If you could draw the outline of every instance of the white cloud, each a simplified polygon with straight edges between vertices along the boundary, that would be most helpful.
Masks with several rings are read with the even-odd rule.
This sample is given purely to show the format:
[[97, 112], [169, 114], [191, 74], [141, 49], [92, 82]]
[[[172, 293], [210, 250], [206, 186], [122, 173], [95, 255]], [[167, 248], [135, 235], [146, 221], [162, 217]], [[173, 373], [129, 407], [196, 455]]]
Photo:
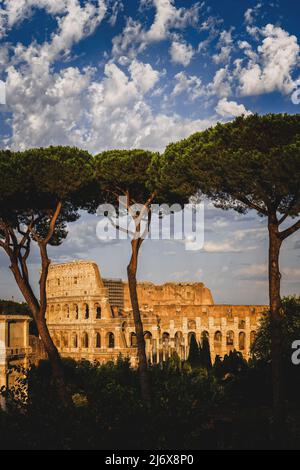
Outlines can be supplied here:
[[278, 91], [284, 94], [290, 93], [293, 89], [295, 85], [292, 77], [292, 73], [299, 61], [299, 47], [296, 36], [291, 35], [280, 27], [269, 24], [259, 31], [264, 38], [262, 42], [258, 47], [255, 53], [249, 47], [244, 44], [244, 48], [248, 57], [248, 62], [246, 66], [242, 65], [241, 61], [237, 61], [235, 74], [239, 82], [239, 86], [238, 90], [241, 96], [257, 95]]
[[245, 22], [248, 25], [252, 25], [256, 17], [259, 13], [260, 8], [261, 10], [262, 5], [263, 4], [259, 3], [253, 8], [248, 8], [245, 12], [244, 16]]
[[219, 43], [218, 41], [217, 48], [219, 51], [218, 53], [213, 55], [212, 57], [213, 61], [217, 64], [229, 62], [231, 54], [231, 52], [233, 48], [232, 29], [228, 31], [225, 30], [220, 33]]
[[200, 78], [196, 76], [189, 76], [184, 72], [180, 72], [175, 75], [176, 84], [170, 96], [177, 96], [183, 93], [187, 93], [188, 97], [192, 101], [204, 95], [205, 93], [205, 87], [203, 86]]
[[230, 241], [219, 242], [207, 241], [204, 246], [204, 250], [205, 252], [214, 253], [223, 253], [238, 252], [245, 251], [245, 248], [239, 247], [234, 243]]
[[131, 57], [135, 57], [137, 53], [143, 51], [149, 44], [173, 38], [172, 30], [181, 30], [190, 25], [196, 26], [198, 23], [201, 4], [198, 2], [189, 8], [177, 8], [174, 4], [174, 0], [141, 0], [142, 6], [153, 6], [156, 10], [155, 16], [153, 22], [148, 30], [144, 28], [142, 24], [138, 21], [134, 21], [132, 18], [128, 18], [125, 26], [121, 34], [117, 35], [113, 40], [113, 56], [118, 57], [121, 55], [128, 55]]
[[251, 114], [252, 114], [251, 111], [246, 110], [245, 106], [234, 101], [229, 101], [225, 98], [222, 98], [218, 103], [215, 109], [218, 114], [223, 117], [235, 117], [243, 115], [247, 116]]
[[145, 64], [136, 60], [133, 60], [129, 67], [130, 72], [131, 76], [137, 87], [141, 89], [141, 91], [146, 92], [153, 88], [159, 79], [159, 72], [153, 69], [150, 64]]
[[[6, 0], [3, 3], [3, 7], [0, 11], [0, 35], [4, 36], [9, 29], [31, 16], [36, 8], [43, 9], [47, 11], [50, 15], [56, 16], [60, 16], [60, 32], [58, 36], [54, 36], [52, 45], [54, 48], [69, 48], [71, 41], [78, 40], [78, 36], [88, 35], [103, 18], [106, 11], [106, 6], [104, 0], [88, 1], [81, 6], [79, 0], [20, 0], [16, 1]], [[81, 27], [82, 21], [84, 24], [84, 28]]]
[[176, 40], [172, 42], [170, 49], [170, 53], [172, 62], [175, 63], [181, 64], [185, 67], [189, 65], [194, 54], [194, 52], [193, 47], [189, 44], [185, 42], [180, 42]]
[[232, 78], [229, 72], [227, 67], [220, 69], [216, 72], [212, 82], [210, 83], [208, 87], [210, 92], [217, 95], [222, 98], [225, 97], [229, 96], [232, 92], [231, 87], [231, 82]]

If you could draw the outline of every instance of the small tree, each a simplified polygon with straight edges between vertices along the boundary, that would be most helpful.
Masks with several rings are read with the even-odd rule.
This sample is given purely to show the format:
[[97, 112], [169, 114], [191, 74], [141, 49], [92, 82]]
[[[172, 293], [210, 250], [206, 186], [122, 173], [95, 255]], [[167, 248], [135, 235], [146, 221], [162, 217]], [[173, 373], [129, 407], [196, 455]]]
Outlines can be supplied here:
[[212, 368], [212, 364], [210, 350], [209, 338], [207, 333], [205, 332], [204, 331], [202, 335], [201, 354], [201, 359], [202, 367], [208, 370], [210, 370]]
[[201, 355], [201, 345], [199, 348], [199, 345], [194, 334], [192, 334], [190, 338], [188, 361], [192, 367], [200, 367], [202, 366]]
[[256, 210], [259, 215], [267, 219], [269, 238], [269, 291], [272, 343], [273, 399], [276, 423], [283, 419], [283, 393], [281, 351], [282, 335], [281, 326], [284, 313], [281, 304], [279, 258], [282, 242], [300, 228], [300, 220], [290, 221], [290, 225], [281, 230], [281, 226], [299, 215], [300, 209], [300, 115], [270, 115], [263, 116], [253, 115], [246, 118], [241, 116], [231, 123], [220, 124], [203, 132], [197, 133], [182, 141], [168, 146], [165, 152], [162, 165], [163, 179], [167, 187], [181, 194], [192, 194], [199, 191], [211, 198], [216, 206], [225, 209], [233, 209], [243, 214], [250, 209]]
[[[54, 378], [57, 382], [59, 391], [63, 399], [67, 400], [64, 383], [63, 370], [59, 354], [52, 340], [48, 330], [45, 317], [47, 304], [46, 285], [50, 260], [48, 256], [48, 245], [58, 246], [67, 235], [67, 227], [65, 223], [75, 221], [79, 216], [78, 209], [85, 206], [88, 195], [87, 189], [93, 177], [93, 169], [92, 158], [88, 153], [75, 148], [63, 147], [50, 147], [45, 149], [40, 148], [14, 153], [7, 151], [0, 151], [0, 172], [1, 176], [0, 199], [0, 246], [9, 257], [11, 270], [17, 284], [31, 311], [40, 336], [51, 363]], [[41, 264], [39, 283], [39, 296], [35, 294], [30, 278], [28, 263], [33, 243], [38, 247]]]

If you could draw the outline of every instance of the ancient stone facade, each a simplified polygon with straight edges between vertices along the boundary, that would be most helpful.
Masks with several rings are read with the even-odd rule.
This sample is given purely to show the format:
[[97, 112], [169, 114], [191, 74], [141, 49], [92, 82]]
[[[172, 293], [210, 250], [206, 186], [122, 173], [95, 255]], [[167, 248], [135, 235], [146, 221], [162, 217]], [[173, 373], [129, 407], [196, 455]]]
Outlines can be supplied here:
[[[48, 304], [47, 309], [47, 321], [50, 333], [62, 356], [101, 362], [116, 359], [120, 353], [130, 357], [132, 364], [136, 366], [136, 341], [134, 324], [129, 295], [128, 285], [119, 280], [102, 280], [97, 264], [87, 261], [78, 261], [70, 263], [51, 265], [47, 283]], [[234, 349], [241, 351], [246, 358], [249, 356], [251, 342], [254, 338], [260, 316], [267, 307], [260, 305], [215, 305], [209, 289], [202, 283], [168, 283], [161, 285], [142, 282], [138, 284], [138, 294], [145, 335], [146, 351], [149, 361], [156, 363], [166, 360], [175, 350], [182, 359], [187, 359], [191, 334], [200, 342], [203, 334], [208, 334], [212, 358], [218, 355], [222, 356]]]
[[[14, 384], [16, 379], [21, 374], [12, 366], [22, 366], [26, 369], [29, 364], [31, 352], [31, 348], [29, 344], [29, 327], [30, 317], [23, 315], [1, 314], [0, 317], [0, 387], [10, 387]], [[3, 406], [3, 401], [0, 399], [0, 405]]]

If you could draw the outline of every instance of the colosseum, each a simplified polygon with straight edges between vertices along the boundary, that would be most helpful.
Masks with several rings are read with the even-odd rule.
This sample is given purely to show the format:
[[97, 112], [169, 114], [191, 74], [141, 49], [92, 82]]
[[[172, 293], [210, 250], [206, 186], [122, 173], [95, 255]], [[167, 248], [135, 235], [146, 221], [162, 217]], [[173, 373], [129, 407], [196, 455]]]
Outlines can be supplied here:
[[[115, 359], [121, 354], [130, 358], [132, 365], [136, 365], [136, 338], [134, 324], [127, 283], [119, 279], [102, 279], [97, 264], [89, 261], [75, 261], [68, 263], [51, 265], [47, 283], [47, 321], [50, 333], [62, 356], [101, 362]], [[138, 287], [138, 294], [144, 330], [147, 358], [152, 363], [164, 362], [175, 350], [182, 359], [187, 359], [191, 335], [195, 336], [200, 342], [203, 334], [208, 334], [212, 359], [217, 355], [222, 356], [234, 349], [242, 352], [244, 357], [249, 358], [251, 344], [254, 338], [259, 319], [266, 306], [260, 305], [215, 305], [209, 289], [202, 283], [175, 283], [169, 282], [162, 285], [156, 285], [149, 282], [139, 282]]]

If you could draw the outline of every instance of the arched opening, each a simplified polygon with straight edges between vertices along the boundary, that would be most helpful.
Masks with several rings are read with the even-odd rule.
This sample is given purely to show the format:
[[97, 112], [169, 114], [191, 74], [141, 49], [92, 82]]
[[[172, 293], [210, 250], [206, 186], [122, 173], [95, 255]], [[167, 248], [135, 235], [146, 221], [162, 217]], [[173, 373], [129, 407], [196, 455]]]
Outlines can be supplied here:
[[256, 337], [256, 333], [255, 331], [251, 331], [250, 334], [250, 346], [252, 346], [254, 342]]
[[78, 338], [76, 333], [73, 333], [72, 336], [72, 346], [73, 348], [77, 348], [78, 346]]
[[89, 305], [87, 304], [86, 303], [84, 307], [85, 311], [84, 309], [85, 313], [85, 319], [88, 319], [89, 317]]
[[228, 350], [233, 350], [234, 344], [234, 332], [230, 330], [230, 331], [227, 332], [226, 337], [226, 345]]
[[133, 347], [137, 347], [137, 338], [136, 333], [132, 332], [130, 336], [130, 346]]
[[74, 315], [74, 317], [77, 321], [79, 318], [79, 308], [77, 304], [74, 304], [73, 307]]
[[152, 336], [151, 332], [147, 331], [144, 332], [145, 346], [146, 356], [149, 361], [152, 362]]
[[88, 348], [89, 346], [89, 338], [87, 333], [85, 332], [84, 331], [82, 338], [82, 347], [84, 348]]
[[162, 336], [162, 343], [164, 348], [167, 348], [169, 345], [170, 338], [170, 334], [168, 332], [164, 332]]
[[99, 303], [96, 303], [95, 306], [96, 319], [101, 319], [101, 307]]
[[96, 332], [95, 345], [96, 348], [101, 348], [101, 336], [99, 332]]
[[240, 332], [239, 335], [239, 350], [241, 350], [241, 351], [245, 349], [245, 334], [244, 332]]
[[62, 334], [62, 346], [64, 347], [68, 347], [68, 335], [66, 334]]
[[108, 349], [109, 348], [114, 348], [115, 346], [115, 338], [113, 333], [112, 332], [108, 332], [110, 333], [107, 333], [106, 341]]
[[222, 335], [221, 331], [216, 331], [214, 335], [214, 349], [217, 354], [221, 352], [222, 344]]
[[68, 304], [65, 304], [63, 308], [63, 310], [64, 316], [68, 319], [70, 316], [70, 309]]

